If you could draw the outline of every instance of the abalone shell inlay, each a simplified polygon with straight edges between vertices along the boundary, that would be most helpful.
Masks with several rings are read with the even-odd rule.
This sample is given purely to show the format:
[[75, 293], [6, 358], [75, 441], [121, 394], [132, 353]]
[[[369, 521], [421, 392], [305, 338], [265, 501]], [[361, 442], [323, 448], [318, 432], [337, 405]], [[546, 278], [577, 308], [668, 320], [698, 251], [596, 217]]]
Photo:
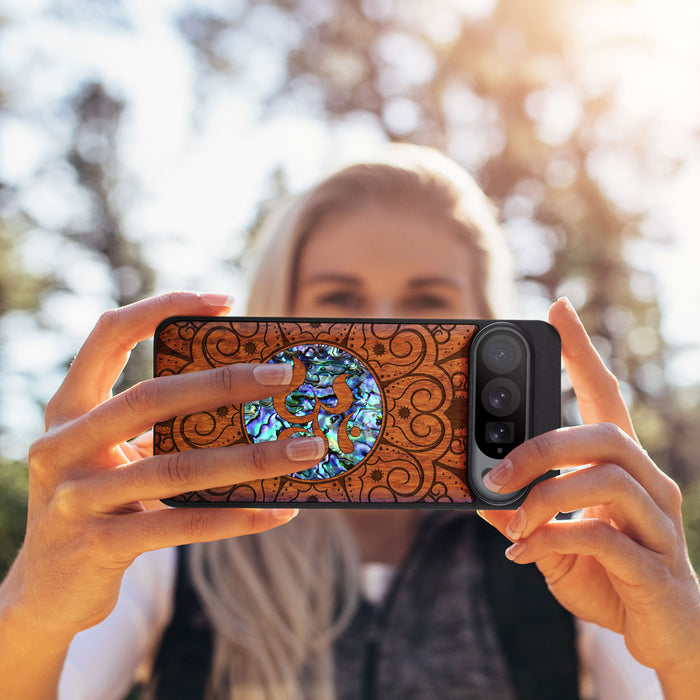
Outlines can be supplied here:
[[328, 448], [327, 457], [311, 469], [291, 474], [295, 478], [306, 480], [329, 479], [348, 471], [357, 465], [367, 456], [380, 433], [382, 422], [382, 398], [375, 378], [359, 358], [339, 347], [320, 343], [299, 345], [284, 349], [269, 359], [269, 363], [294, 363], [295, 367], [292, 389], [287, 395], [245, 403], [243, 419], [249, 438], [253, 442], [307, 435], [323, 436]]

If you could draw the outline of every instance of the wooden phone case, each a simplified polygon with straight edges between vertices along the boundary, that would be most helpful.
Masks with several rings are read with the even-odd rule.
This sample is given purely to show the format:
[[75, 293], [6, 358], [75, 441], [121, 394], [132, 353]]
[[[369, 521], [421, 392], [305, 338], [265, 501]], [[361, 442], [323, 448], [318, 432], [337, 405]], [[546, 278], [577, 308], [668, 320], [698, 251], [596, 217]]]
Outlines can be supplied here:
[[322, 436], [328, 445], [328, 454], [320, 464], [305, 472], [184, 494], [164, 501], [171, 505], [261, 506], [265, 505], [342, 506], [483, 507], [473, 494], [467, 477], [469, 348], [476, 333], [490, 321], [402, 321], [310, 320], [273, 318], [179, 317], [164, 321], [155, 333], [155, 376], [162, 376], [209, 369], [232, 363], [294, 362], [294, 371], [290, 391], [273, 399], [217, 407], [205, 412], [177, 417], [154, 426], [154, 454], [162, 454], [194, 448], [219, 447], [303, 435]]

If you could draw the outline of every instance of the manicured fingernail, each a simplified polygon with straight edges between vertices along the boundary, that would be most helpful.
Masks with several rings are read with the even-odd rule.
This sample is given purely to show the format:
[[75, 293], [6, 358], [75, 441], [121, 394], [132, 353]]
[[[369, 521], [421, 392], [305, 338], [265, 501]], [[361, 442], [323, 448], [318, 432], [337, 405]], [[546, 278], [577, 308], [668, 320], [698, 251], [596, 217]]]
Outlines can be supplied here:
[[525, 513], [522, 509], [517, 510], [506, 528], [506, 533], [508, 537], [514, 540], [518, 540], [522, 534], [527, 524], [527, 517]]
[[515, 561], [525, 553], [526, 547], [525, 542], [519, 541], [509, 546], [505, 551], [505, 555], [510, 561]]
[[563, 302], [566, 309], [572, 316], [578, 320], [578, 315], [571, 302], [566, 296], [561, 296], [557, 301]]
[[325, 453], [326, 449], [324, 439], [317, 437], [304, 437], [302, 438], [292, 438], [287, 441], [286, 451], [289, 458], [294, 461], [305, 461], [314, 460], [318, 461]]
[[273, 510], [273, 515], [275, 519], [285, 522], [290, 520], [297, 516], [299, 512], [299, 509], [287, 509], [279, 508]]
[[289, 384], [292, 378], [293, 370], [293, 365], [286, 363], [278, 364], [261, 364], [256, 366], [253, 371], [256, 380], [261, 384], [268, 386], [283, 386]]
[[512, 474], [513, 468], [512, 463], [508, 460], [504, 460], [500, 464], [485, 475], [483, 481], [486, 488], [494, 492], [500, 492], [502, 488], [509, 480]]
[[228, 307], [229, 309], [233, 308], [235, 301], [235, 296], [233, 295], [210, 293], [200, 293], [199, 296], [202, 301], [209, 306], [216, 307]]

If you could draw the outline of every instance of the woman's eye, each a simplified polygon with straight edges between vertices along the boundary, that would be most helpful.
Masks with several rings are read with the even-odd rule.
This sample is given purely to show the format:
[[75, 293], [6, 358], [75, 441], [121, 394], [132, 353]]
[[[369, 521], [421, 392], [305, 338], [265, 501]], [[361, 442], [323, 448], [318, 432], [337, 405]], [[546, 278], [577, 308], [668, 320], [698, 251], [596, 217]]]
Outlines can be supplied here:
[[362, 307], [363, 301], [362, 297], [358, 293], [348, 290], [337, 290], [339, 291], [329, 292], [319, 296], [317, 300], [319, 304], [327, 307], [331, 307], [343, 309], [358, 309]]
[[423, 294], [418, 296], [414, 296], [407, 299], [404, 304], [408, 310], [443, 310], [450, 307], [450, 301], [443, 296], [428, 294]]

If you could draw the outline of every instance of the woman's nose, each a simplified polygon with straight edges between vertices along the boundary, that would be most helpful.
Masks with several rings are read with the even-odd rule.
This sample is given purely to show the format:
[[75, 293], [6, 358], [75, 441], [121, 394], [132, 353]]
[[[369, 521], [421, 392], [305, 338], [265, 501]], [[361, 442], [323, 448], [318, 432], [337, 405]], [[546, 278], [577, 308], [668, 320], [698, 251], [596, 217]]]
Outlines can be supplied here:
[[399, 318], [400, 316], [399, 310], [395, 302], [389, 298], [381, 297], [382, 298], [375, 299], [369, 306], [367, 311], [368, 317], [375, 318]]

